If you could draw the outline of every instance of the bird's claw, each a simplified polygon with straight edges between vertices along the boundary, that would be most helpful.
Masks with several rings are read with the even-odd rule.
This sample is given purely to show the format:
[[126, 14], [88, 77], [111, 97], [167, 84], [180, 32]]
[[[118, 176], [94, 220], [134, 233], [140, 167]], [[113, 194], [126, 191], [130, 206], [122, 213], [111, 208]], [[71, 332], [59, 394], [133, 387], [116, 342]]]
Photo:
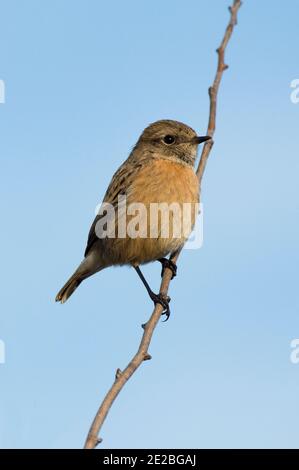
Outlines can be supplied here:
[[165, 296], [165, 295], [161, 293], [157, 294], [152, 293], [151, 298], [155, 304], [160, 304], [163, 308], [163, 310], [161, 315], [166, 315], [166, 320], [165, 318], [164, 322], [168, 320], [170, 315], [170, 309], [169, 304], [170, 300], [171, 300], [169, 296]]
[[167, 258], [161, 258], [157, 260], [160, 262], [161, 262], [162, 266], [161, 277], [163, 277], [164, 273], [166, 268], [170, 269], [172, 273], [172, 280], [177, 274], [177, 265], [171, 260]]

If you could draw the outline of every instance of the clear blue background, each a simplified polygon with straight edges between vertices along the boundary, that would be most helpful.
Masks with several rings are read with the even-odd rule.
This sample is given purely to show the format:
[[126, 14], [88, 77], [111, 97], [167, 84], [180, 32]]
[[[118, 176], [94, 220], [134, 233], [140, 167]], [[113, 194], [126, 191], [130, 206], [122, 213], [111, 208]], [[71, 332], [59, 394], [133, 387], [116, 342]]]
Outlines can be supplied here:
[[[111, 1], [7, 0], [0, 3], [1, 78], [6, 83], [6, 103], [0, 105], [1, 213], [1, 288], [0, 337], [6, 344], [6, 364], [0, 364], [0, 447], [82, 447], [89, 425], [101, 400], [111, 384], [117, 367], [123, 368], [138, 346], [142, 331], [139, 325], [149, 317], [153, 307], [135, 273], [129, 268], [108, 269], [85, 282], [65, 306], [54, 304], [55, 294], [80, 261], [96, 204], [100, 202], [112, 174], [126, 157], [144, 127], [158, 118], [178, 119], [205, 133], [209, 108], [207, 90], [215, 74], [216, 51], [228, 20], [228, 0]], [[298, 49], [299, 1], [244, 1], [226, 59], [230, 66], [221, 83], [215, 143], [204, 179], [204, 244], [201, 250], [184, 252], [179, 263], [179, 275], [171, 284], [172, 316], [169, 322], [158, 326], [150, 350], [154, 360], [144, 363], [119, 396], [101, 432], [104, 447], [298, 447], [299, 366], [290, 362], [290, 340], [299, 337], [298, 266], [299, 205], [298, 198], [298, 130], [299, 106], [290, 102], [290, 82], [299, 76]], [[145, 267], [145, 272], [155, 289], [159, 286], [160, 264]]]

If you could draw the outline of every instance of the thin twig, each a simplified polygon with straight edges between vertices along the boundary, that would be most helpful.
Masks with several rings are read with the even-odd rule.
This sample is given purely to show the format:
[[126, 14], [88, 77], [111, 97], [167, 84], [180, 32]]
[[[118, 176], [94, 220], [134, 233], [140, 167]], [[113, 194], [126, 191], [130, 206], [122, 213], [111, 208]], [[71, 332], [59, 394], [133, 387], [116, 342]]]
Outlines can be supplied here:
[[[230, 15], [230, 20], [228, 24], [222, 41], [219, 47], [216, 51], [218, 55], [218, 61], [216, 73], [213, 84], [209, 89], [210, 105], [209, 119], [208, 123], [207, 134], [213, 137], [216, 126], [216, 116], [218, 92], [223, 73], [228, 67], [225, 63], [225, 51], [233, 31], [234, 27], [237, 23], [237, 17], [238, 11], [242, 3], [241, 0], [234, 0], [233, 5], [229, 7]], [[208, 158], [213, 145], [213, 140], [211, 140], [206, 142], [203, 148], [196, 173], [199, 181], [199, 187], [201, 188], [202, 179]]]
[[[123, 371], [117, 369], [114, 382], [104, 399], [97, 412], [89, 431], [84, 448], [87, 449], [94, 449], [102, 440], [98, 435], [106, 417], [114, 401], [124, 386], [143, 361], [151, 359], [148, 350], [154, 330], [162, 314], [163, 308], [160, 304], [156, 304], [153, 312], [147, 323], [143, 326], [144, 330], [142, 338], [137, 352]], [[218, 56], [218, 62], [217, 69], [213, 85], [209, 88], [210, 106], [207, 134], [213, 137], [216, 125], [216, 109], [218, 92], [223, 73], [228, 67], [224, 61], [225, 50], [237, 21], [237, 17], [238, 11], [241, 5], [241, 0], [234, 0], [233, 5], [229, 7], [230, 15], [230, 19], [220, 46], [217, 50]], [[211, 140], [206, 142], [202, 151], [198, 167], [196, 173], [198, 178], [200, 190], [203, 175], [208, 158], [214, 142]], [[172, 275], [171, 269], [165, 269], [164, 275], [161, 282], [160, 289], [160, 293], [167, 295]], [[176, 263], [180, 252], [179, 252], [171, 259]]]

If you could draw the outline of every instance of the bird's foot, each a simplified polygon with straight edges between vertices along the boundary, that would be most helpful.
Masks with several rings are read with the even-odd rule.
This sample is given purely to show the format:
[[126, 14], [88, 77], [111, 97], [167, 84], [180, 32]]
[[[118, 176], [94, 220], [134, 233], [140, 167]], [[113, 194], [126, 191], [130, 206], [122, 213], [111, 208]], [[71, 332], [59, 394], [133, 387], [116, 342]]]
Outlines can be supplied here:
[[161, 277], [163, 277], [164, 273], [166, 268], [169, 268], [172, 272], [172, 279], [176, 276], [177, 272], [177, 266], [174, 262], [167, 258], [161, 258], [157, 260], [160, 262], [161, 262], [162, 266]]
[[163, 321], [167, 321], [169, 319], [170, 313], [169, 303], [171, 299], [170, 298], [170, 297], [163, 294], [162, 293], [156, 294], [153, 291], [152, 293], [151, 291], [150, 296], [155, 305], [158, 303], [158, 304], [162, 305], [163, 309], [163, 311], [161, 315], [166, 315], [166, 319]]

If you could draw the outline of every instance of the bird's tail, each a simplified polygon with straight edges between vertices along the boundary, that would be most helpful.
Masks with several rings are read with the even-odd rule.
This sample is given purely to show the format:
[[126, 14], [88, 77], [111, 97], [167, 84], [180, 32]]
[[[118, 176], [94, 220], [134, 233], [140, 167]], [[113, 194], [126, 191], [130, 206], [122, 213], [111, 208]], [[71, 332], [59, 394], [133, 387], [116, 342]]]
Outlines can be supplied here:
[[66, 283], [61, 289], [56, 296], [55, 300], [62, 303], [62, 304], [66, 302], [66, 301], [73, 293], [76, 289], [87, 276], [85, 275], [78, 269], [69, 279]]
[[83, 259], [83, 260], [77, 269], [58, 293], [56, 296], [55, 300], [63, 304], [73, 293], [83, 280], [101, 270], [105, 268], [100, 262], [97, 255], [92, 252]]

